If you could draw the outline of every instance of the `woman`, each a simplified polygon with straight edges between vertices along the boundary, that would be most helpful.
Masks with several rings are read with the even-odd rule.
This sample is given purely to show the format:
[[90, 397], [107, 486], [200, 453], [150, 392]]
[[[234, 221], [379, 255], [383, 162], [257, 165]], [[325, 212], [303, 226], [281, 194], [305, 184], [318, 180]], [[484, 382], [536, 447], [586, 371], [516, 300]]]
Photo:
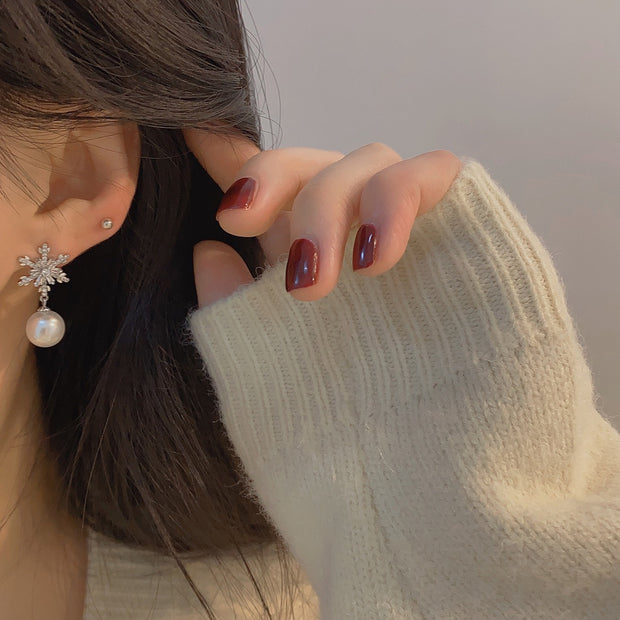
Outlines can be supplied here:
[[1, 262], [2, 358], [2, 536], [0, 540], [0, 618], [263, 618], [462, 618], [535, 617], [616, 618], [620, 607], [620, 438], [593, 406], [591, 379], [549, 254], [482, 165], [438, 150], [405, 161], [384, 144], [369, 144], [349, 154], [299, 148], [263, 152], [246, 60], [246, 41], [236, 1], [193, 2], [94, 0], [80, 3], [3, 0], [0, 21], [2, 140]]

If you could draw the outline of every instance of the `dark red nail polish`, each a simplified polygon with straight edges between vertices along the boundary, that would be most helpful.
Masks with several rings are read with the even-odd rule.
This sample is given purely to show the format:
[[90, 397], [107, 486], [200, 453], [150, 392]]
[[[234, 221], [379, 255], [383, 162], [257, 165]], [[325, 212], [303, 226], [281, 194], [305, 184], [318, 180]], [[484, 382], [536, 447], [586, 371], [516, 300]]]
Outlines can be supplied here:
[[286, 270], [286, 291], [310, 286], [316, 283], [318, 275], [318, 251], [316, 245], [308, 239], [301, 238], [294, 241], [290, 249]]
[[247, 177], [236, 180], [223, 196], [216, 214], [216, 219], [221, 212], [230, 209], [245, 209], [249, 208], [256, 192], [257, 183], [253, 178]]
[[354, 243], [353, 254], [353, 270], [365, 268], [373, 264], [376, 257], [376, 229], [374, 225], [370, 224], [363, 224], [359, 229]]

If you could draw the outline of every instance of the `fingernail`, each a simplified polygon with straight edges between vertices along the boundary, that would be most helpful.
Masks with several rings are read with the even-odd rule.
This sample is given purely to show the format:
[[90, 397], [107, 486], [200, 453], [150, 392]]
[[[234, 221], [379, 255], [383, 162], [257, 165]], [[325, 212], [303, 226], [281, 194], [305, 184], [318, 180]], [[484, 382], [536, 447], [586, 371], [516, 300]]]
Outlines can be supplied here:
[[252, 178], [248, 177], [243, 177], [234, 182], [223, 196], [216, 214], [216, 220], [223, 211], [230, 209], [249, 209], [256, 193], [257, 182]]
[[307, 239], [302, 238], [294, 241], [290, 249], [286, 270], [286, 291], [310, 286], [316, 283], [318, 275], [318, 250], [314, 243]]
[[370, 224], [363, 224], [358, 230], [354, 244], [353, 253], [353, 270], [365, 268], [373, 264], [376, 257], [376, 229], [374, 225]]

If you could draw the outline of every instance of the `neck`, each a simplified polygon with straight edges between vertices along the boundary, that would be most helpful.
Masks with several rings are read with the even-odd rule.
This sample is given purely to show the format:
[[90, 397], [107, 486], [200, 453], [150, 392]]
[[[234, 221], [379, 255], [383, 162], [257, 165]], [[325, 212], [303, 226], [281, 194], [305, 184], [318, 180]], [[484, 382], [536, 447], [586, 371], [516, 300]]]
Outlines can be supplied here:
[[0, 508], [0, 617], [23, 618], [81, 618], [86, 570], [86, 538], [78, 521], [60, 507], [60, 479], [47, 452], [41, 414], [41, 397], [38, 384], [34, 349], [25, 336], [26, 319], [36, 310], [38, 298], [28, 289], [19, 288], [11, 281], [0, 294], [0, 370]]
[[4, 326], [0, 333], [0, 464], [3, 474], [0, 480], [0, 524], [6, 525], [0, 531], [0, 537], [6, 538], [6, 529], [14, 519], [6, 519], [15, 508], [16, 502], [22, 492], [26, 491], [27, 482], [34, 465], [37, 449], [43, 438], [40, 416], [40, 394], [36, 380], [36, 368], [33, 348], [25, 336], [22, 320], [34, 311], [32, 294], [27, 296], [20, 292], [8, 290], [0, 294], [0, 323]]

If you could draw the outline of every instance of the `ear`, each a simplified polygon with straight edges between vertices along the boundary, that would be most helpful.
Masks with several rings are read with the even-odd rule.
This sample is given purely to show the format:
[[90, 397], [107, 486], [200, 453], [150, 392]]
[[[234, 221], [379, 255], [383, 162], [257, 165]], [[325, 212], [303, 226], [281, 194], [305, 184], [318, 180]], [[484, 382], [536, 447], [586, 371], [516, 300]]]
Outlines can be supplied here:
[[[116, 233], [128, 214], [136, 189], [140, 163], [140, 137], [136, 123], [107, 122], [81, 125], [67, 133], [67, 140], [63, 149], [51, 157], [52, 166], [49, 178], [49, 193], [32, 219], [29, 225], [33, 248], [47, 242], [54, 254], [67, 253], [70, 261], [90, 248]], [[102, 227], [102, 221], [107, 218], [112, 219], [112, 226], [109, 230]]]

